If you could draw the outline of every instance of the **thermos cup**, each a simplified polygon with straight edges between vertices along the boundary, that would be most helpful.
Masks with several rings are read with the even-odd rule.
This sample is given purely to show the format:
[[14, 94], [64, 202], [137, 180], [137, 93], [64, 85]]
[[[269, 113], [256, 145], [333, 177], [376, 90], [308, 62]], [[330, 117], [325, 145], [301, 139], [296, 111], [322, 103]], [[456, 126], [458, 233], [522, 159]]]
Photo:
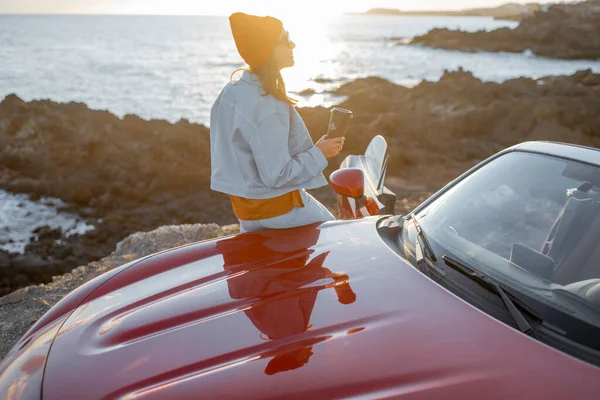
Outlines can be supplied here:
[[328, 138], [332, 138], [343, 137], [346, 133], [349, 126], [353, 118], [353, 114], [352, 111], [340, 108], [333, 108], [330, 113], [330, 117], [327, 135]]

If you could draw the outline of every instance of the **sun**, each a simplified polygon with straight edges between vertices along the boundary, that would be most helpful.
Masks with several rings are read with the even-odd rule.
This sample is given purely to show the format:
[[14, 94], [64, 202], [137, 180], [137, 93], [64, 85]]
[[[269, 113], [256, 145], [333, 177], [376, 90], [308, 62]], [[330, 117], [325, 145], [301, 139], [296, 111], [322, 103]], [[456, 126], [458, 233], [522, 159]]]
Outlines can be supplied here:
[[307, 30], [315, 27], [315, 24], [325, 21], [337, 15], [340, 15], [347, 11], [346, 7], [342, 5], [342, 0], [315, 0], [289, 1], [255, 0], [236, 4], [235, 11], [239, 11], [257, 15], [269, 15], [280, 19], [287, 25], [294, 25], [296, 28], [301, 26]]
[[284, 23], [292, 25], [296, 28], [302, 28], [306, 30], [316, 29], [317, 25], [343, 13], [331, 5], [325, 5], [317, 8], [308, 6], [303, 7], [285, 8], [280, 9], [276, 16], [280, 18]]

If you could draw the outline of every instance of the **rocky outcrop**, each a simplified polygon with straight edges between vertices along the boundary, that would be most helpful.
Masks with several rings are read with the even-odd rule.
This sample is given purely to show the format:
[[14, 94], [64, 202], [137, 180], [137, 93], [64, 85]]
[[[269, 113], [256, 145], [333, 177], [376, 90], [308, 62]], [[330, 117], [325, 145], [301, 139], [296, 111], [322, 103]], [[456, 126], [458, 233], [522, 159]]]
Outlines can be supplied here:
[[226, 224], [234, 222], [227, 198], [209, 190], [210, 169], [209, 130], [205, 127], [182, 120], [175, 124], [164, 121], [145, 121], [131, 114], [121, 119], [108, 112], [91, 110], [86, 105], [77, 103], [59, 104], [49, 101], [25, 102], [11, 94], [0, 103], [0, 187], [11, 192], [29, 194], [33, 200], [46, 196], [58, 197], [70, 205], [66, 210], [80, 215], [97, 228], [88, 234], [65, 237], [61, 233], [42, 227], [38, 240], [29, 244], [22, 255], [0, 252], [0, 296], [27, 284], [50, 281], [51, 277], [105, 256], [113, 250], [117, 242], [131, 233], [150, 230], [162, 225], [207, 222]]
[[0, 105], [0, 186], [12, 192], [31, 194], [34, 198], [44, 195], [60, 198], [73, 205], [86, 216], [101, 216], [105, 225], [117, 222], [121, 228], [125, 220], [132, 223], [131, 229], [147, 226], [150, 221], [163, 222], [170, 219], [181, 221], [220, 221], [229, 219], [229, 214], [215, 211], [215, 206], [224, 199], [212, 195], [208, 190], [210, 171], [207, 161], [210, 157], [208, 128], [182, 120], [175, 124], [160, 120], [146, 121], [132, 115], [120, 119], [108, 112], [91, 110], [80, 103], [58, 104], [48, 101], [35, 101], [27, 103], [11, 94]]
[[373, 8], [362, 14], [365, 15], [387, 15], [410, 16], [470, 16], [491, 17], [498, 19], [521, 20], [530, 16], [537, 11], [542, 9], [542, 5], [535, 3], [520, 4], [514, 3], [508, 3], [496, 7], [468, 9], [455, 11], [444, 10], [430, 11], [404, 11], [396, 9], [380, 8]]
[[600, 0], [590, 0], [577, 4], [565, 4], [553, 5], [545, 11], [538, 11], [530, 17], [524, 19], [516, 29], [503, 28], [491, 31], [466, 32], [443, 29], [435, 29], [422, 36], [416, 37], [409, 43], [445, 49], [466, 51], [515, 52], [519, 53], [529, 50], [537, 55], [546, 57], [566, 59], [600, 59]]
[[196, 224], [179, 226], [165, 226], [151, 232], [134, 234], [119, 242], [116, 250], [106, 257], [97, 262], [93, 262], [88, 265], [78, 267], [69, 273], [54, 277], [51, 283], [25, 287], [5, 296], [0, 298], [0, 360], [4, 357], [16, 341], [26, 332], [28, 328], [65, 295], [84, 283], [103, 273], [133, 260], [171, 248], [204, 240], [237, 233], [240, 228], [236, 225], [220, 227], [215, 224]]
[[[438, 82], [424, 82], [413, 88], [401, 87], [379, 78], [360, 79], [342, 86], [336, 93], [349, 98], [340, 106], [355, 111], [355, 117], [346, 137], [345, 153], [361, 153], [374, 135], [381, 134], [388, 140], [390, 157], [389, 173], [412, 183], [421, 183], [432, 189], [437, 189], [478, 162], [507, 147], [527, 140], [549, 140], [579, 144], [600, 148], [600, 75], [587, 70], [572, 75], [531, 79], [525, 78], [510, 80], [501, 84], [483, 82], [468, 72], [459, 70], [454, 72], [446, 72]], [[310, 129], [318, 129], [328, 114], [326, 109], [302, 109], [301, 113]]]
[[[117, 243], [131, 233], [149, 231], [164, 225], [209, 222], [229, 224], [235, 221], [227, 197], [209, 191], [210, 163], [208, 128], [186, 122], [147, 121], [131, 116], [120, 119], [104, 111], [93, 111], [80, 104], [58, 104], [48, 101], [23, 102], [15, 96], [8, 96], [0, 105], [0, 188], [35, 196], [55, 196], [69, 203], [71, 211], [90, 219], [97, 229], [84, 235], [63, 236], [60, 232], [41, 227], [38, 240], [27, 245], [25, 255], [0, 253], [0, 296], [23, 286], [50, 281], [53, 276], [99, 259], [113, 251]], [[399, 195], [397, 213], [408, 212], [429, 194], [483, 159], [504, 148], [526, 140], [552, 140], [600, 147], [600, 75], [582, 71], [568, 77], [550, 77], [538, 79], [516, 79], [500, 84], [482, 82], [467, 71], [446, 72], [439, 82], [424, 82], [411, 89], [377, 78], [359, 79], [340, 87], [336, 94], [348, 97], [340, 106], [354, 110], [355, 118], [349, 130], [343, 154], [330, 161], [325, 174], [329, 175], [348, 154], [361, 154], [374, 135], [383, 134], [390, 144], [389, 186]], [[315, 141], [326, 131], [329, 109], [317, 107], [299, 109]], [[331, 208], [335, 208], [335, 195], [330, 187], [314, 191], [315, 196]]]
[[92, 232], [87, 235], [79, 235], [65, 238], [62, 231], [44, 226], [33, 231], [37, 237], [26, 246], [24, 254], [19, 254], [0, 251], [0, 296], [5, 295], [20, 287], [51, 281], [53, 276], [62, 274], [80, 265], [84, 265], [93, 260], [98, 260], [113, 250], [114, 246], [110, 246], [110, 240], [98, 240], [98, 232]]

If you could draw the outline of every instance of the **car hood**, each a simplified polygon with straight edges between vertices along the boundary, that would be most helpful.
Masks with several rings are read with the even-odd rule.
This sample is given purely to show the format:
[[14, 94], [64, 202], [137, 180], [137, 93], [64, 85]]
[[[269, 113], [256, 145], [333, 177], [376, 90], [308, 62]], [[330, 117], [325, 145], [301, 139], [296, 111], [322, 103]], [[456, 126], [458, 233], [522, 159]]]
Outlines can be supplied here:
[[600, 370], [541, 344], [480, 312], [418, 272], [383, 243], [376, 230], [376, 218], [350, 222], [339, 221], [282, 231], [261, 231], [186, 246], [152, 256], [120, 272], [94, 291], [70, 316], [56, 336], [46, 367], [42, 392], [47, 399], [80, 398], [271, 398], [342, 397], [369, 394], [381, 397], [406, 395], [415, 398], [445, 398], [490, 393], [485, 397], [530, 396], [583, 397], [600, 389]]

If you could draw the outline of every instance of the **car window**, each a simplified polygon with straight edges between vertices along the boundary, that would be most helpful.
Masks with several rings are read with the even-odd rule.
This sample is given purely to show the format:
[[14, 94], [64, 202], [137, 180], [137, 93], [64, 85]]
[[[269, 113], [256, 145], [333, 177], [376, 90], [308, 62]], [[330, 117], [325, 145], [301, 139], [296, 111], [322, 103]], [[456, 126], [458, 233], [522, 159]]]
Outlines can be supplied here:
[[[479, 263], [484, 266], [495, 266], [494, 257], [500, 257], [545, 279], [561, 285], [568, 285], [600, 278], [600, 180], [600, 168], [550, 156], [519, 152], [513, 152], [502, 156], [486, 165], [460, 182], [433, 202], [419, 213], [423, 226], [433, 238], [455, 249], [459, 256], [470, 257], [477, 253]], [[509, 271], [505, 268], [498, 273]]]

